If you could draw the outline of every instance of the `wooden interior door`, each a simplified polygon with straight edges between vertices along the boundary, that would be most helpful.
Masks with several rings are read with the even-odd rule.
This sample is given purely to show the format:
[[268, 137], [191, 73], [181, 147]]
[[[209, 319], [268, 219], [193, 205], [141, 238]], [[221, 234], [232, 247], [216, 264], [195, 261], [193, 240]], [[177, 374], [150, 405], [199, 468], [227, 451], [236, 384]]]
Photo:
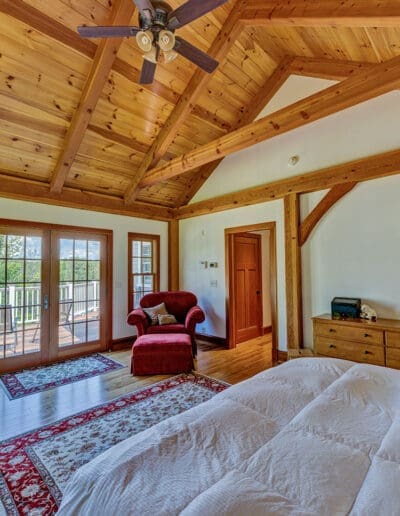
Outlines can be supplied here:
[[233, 243], [232, 248], [232, 295], [234, 340], [235, 344], [249, 340], [262, 335], [262, 289], [261, 266], [261, 236], [257, 234], [247, 233], [232, 234]]
[[48, 359], [49, 314], [49, 231], [22, 226], [0, 226], [0, 372], [12, 371], [27, 367], [39, 365]]

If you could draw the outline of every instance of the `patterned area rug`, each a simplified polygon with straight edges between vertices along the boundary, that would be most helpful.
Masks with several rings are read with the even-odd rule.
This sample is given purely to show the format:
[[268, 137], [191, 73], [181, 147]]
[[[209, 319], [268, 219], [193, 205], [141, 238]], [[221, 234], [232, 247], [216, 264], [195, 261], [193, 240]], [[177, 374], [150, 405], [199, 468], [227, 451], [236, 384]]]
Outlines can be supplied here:
[[115, 444], [169, 417], [184, 411], [209, 399], [226, 388], [228, 384], [197, 374], [182, 374], [96, 407], [37, 430], [0, 443], [0, 515], [2, 505], [8, 515], [26, 514], [35, 515], [51, 515], [55, 513], [61, 500], [64, 487], [71, 476], [78, 468]]
[[92, 355], [68, 360], [47, 366], [38, 367], [1, 375], [0, 382], [2, 384], [9, 399], [15, 399], [63, 385], [102, 374], [125, 367], [124, 365], [116, 361], [101, 354], [96, 353]]

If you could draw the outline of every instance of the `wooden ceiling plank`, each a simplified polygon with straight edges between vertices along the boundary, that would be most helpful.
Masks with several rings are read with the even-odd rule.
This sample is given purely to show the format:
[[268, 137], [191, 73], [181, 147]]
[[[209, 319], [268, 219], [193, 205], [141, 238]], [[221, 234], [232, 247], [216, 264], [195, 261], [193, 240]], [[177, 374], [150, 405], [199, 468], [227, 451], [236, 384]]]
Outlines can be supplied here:
[[[61, 192], [68, 173], [72, 165], [89, 122], [110, 72], [120, 46], [122, 42], [122, 39], [111, 38], [102, 40], [97, 49], [92, 68], [85, 84], [80, 102], [79, 107], [75, 113], [65, 140], [65, 145], [52, 177], [50, 187], [51, 193], [57, 193]], [[120, 25], [131, 19], [135, 9], [135, 6], [131, 0], [120, 0], [112, 15], [111, 25]]]
[[49, 192], [47, 183], [12, 177], [0, 169], [0, 197], [16, 199], [81, 209], [143, 218], [167, 221], [173, 219], [173, 210], [146, 203], [137, 202], [131, 206], [127, 207], [122, 199], [110, 196], [65, 187], [62, 194], [53, 193]]
[[326, 0], [320, 3], [313, 0], [249, 0], [243, 13], [242, 21], [246, 24], [257, 26], [281, 25], [300, 26], [317, 26], [378, 27], [395, 26], [400, 24], [400, 10], [398, 0], [383, 0], [379, 1], [361, 0], [354, 2], [339, 2], [335, 0]]
[[22, 22], [36, 30], [66, 45], [91, 58], [95, 55], [96, 49], [96, 44], [88, 40], [82, 38], [75, 32], [67, 28], [62, 24], [56, 20], [46, 15], [22, 0], [1, 0], [0, 5], [0, 11]]
[[303, 221], [299, 227], [299, 245], [303, 246], [318, 223], [329, 210], [333, 206], [343, 197], [353, 189], [357, 184], [357, 182], [348, 182], [350, 183], [339, 184], [333, 187], [324, 197]]
[[139, 184], [141, 188], [177, 176], [228, 155], [289, 131], [300, 127], [393, 90], [400, 86], [400, 55], [388, 61], [375, 65], [368, 70], [358, 72], [342, 82], [310, 96], [244, 127], [185, 154], [163, 166], [149, 171]]
[[[125, 195], [125, 201], [129, 204], [135, 200], [139, 191], [138, 186], [148, 169], [159, 161], [166, 152], [169, 146], [177, 134], [182, 123], [185, 118], [192, 110], [204, 87], [210, 79], [210, 75], [199, 69], [195, 73], [192, 78], [172, 113], [158, 135], [141, 166], [136, 172], [131, 184]], [[225, 24], [210, 48], [209, 54], [219, 61], [221, 61], [235, 42], [242, 29], [241, 25], [238, 22], [241, 12], [234, 9], [233, 14], [229, 16]]]
[[[254, 121], [278, 91], [290, 75], [292, 68], [292, 58], [288, 57], [283, 59], [276, 69], [261, 88], [256, 96], [247, 107], [232, 130], [237, 130]], [[218, 166], [220, 165], [224, 158], [213, 162], [202, 167], [197, 173], [190, 187], [184, 193], [177, 203], [177, 208], [190, 202], [193, 197]]]
[[175, 212], [177, 218], [182, 219], [223, 211], [235, 208], [257, 204], [282, 198], [291, 193], [307, 193], [332, 188], [339, 184], [367, 181], [400, 173], [400, 149], [380, 154], [315, 171], [249, 188], [241, 191], [223, 195], [215, 198], [202, 201], [179, 208]]

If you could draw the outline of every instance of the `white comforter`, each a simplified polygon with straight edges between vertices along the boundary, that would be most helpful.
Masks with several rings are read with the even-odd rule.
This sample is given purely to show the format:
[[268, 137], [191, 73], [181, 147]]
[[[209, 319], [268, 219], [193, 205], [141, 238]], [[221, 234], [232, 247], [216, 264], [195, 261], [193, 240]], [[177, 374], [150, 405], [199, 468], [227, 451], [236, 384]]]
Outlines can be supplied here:
[[289, 515], [400, 515], [400, 372], [386, 368], [333, 359], [301, 358], [264, 372], [219, 394], [209, 401], [120, 443], [80, 469], [71, 480], [64, 495], [59, 515], [176, 515]]

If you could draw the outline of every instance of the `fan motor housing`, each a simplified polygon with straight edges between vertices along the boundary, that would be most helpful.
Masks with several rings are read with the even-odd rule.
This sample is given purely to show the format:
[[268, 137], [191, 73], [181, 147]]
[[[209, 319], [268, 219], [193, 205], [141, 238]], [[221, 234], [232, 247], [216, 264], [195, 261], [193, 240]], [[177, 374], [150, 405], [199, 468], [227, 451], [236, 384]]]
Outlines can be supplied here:
[[163, 1], [152, 1], [155, 13], [152, 19], [151, 24], [148, 18], [144, 16], [139, 12], [139, 26], [144, 30], [151, 28], [157, 29], [158, 28], [162, 29], [167, 26], [169, 12], [173, 12], [171, 6], [167, 3]]

